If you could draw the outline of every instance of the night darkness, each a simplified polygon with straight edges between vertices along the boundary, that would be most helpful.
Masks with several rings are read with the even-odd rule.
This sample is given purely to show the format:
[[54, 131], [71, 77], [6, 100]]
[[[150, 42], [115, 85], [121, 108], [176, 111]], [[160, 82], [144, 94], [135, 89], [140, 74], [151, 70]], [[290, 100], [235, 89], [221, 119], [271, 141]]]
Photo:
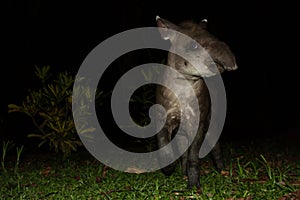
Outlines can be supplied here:
[[7, 105], [11, 103], [20, 104], [30, 88], [34, 88], [36, 84], [33, 73], [35, 65], [40, 66], [49, 65], [56, 71], [68, 70], [75, 73], [88, 53], [97, 45], [105, 39], [124, 30], [140, 27], [156, 26], [155, 19], [156, 14], [175, 23], [188, 19], [199, 21], [204, 18], [208, 18], [208, 30], [227, 43], [235, 53], [239, 69], [233, 72], [223, 74], [224, 81], [227, 94], [228, 110], [223, 135], [225, 139], [256, 139], [270, 137], [288, 138], [294, 142], [300, 139], [299, 94], [297, 51], [295, 28], [297, 24], [292, 5], [275, 3], [271, 1], [242, 1], [235, 3], [224, 1], [148, 1], [144, 0], [126, 1], [109, 0], [104, 5], [104, 1], [90, 2], [72, 1], [48, 2], [39, 0], [23, 1], [10, 1], [6, 0], [3, 7], [4, 13], [2, 28], [3, 38], [2, 46], [1, 89], [1, 118], [3, 125], [4, 138], [18, 139], [21, 143], [28, 130], [27, 125], [31, 122], [16, 114], [7, 114]]

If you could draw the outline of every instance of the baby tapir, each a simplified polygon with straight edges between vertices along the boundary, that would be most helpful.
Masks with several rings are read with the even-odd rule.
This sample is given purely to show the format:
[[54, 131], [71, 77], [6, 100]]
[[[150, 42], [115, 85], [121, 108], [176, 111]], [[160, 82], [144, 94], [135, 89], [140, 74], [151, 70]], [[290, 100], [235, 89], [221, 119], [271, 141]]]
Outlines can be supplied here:
[[[189, 81], [193, 88], [199, 102], [200, 116], [199, 128], [195, 137], [188, 149], [181, 157], [181, 163], [183, 172], [188, 178], [187, 188], [200, 188], [199, 173], [200, 175], [200, 164], [199, 151], [210, 123], [211, 109], [211, 103], [209, 91], [202, 77], [209, 77], [225, 71], [236, 70], [237, 68], [235, 57], [230, 48], [223, 42], [218, 39], [207, 31], [207, 20], [205, 19], [198, 23], [190, 21], [183, 22], [178, 25], [157, 16], [156, 21], [159, 28], [162, 38], [171, 42], [171, 47], [180, 48], [186, 48], [186, 51], [190, 53], [189, 59], [201, 57], [201, 50], [199, 46], [205, 49], [216, 67], [210, 70], [210, 63], [204, 59], [199, 69], [197, 69], [189, 62], [179, 55], [169, 52], [168, 57], [168, 66], [178, 71]], [[156, 103], [162, 105], [166, 111], [166, 121], [163, 127], [157, 135], [158, 147], [161, 148], [170, 143], [180, 124], [181, 111], [179, 102], [173, 92], [164, 86], [158, 85], [156, 92]], [[211, 152], [217, 169], [220, 170], [224, 167], [221, 155], [220, 143], [218, 141]], [[173, 31], [167, 31], [172, 29], [190, 37], [198, 43], [185, 44], [184, 41], [181, 42]], [[182, 138], [175, 148], [180, 148], [188, 143], [188, 139], [189, 130], [185, 130]], [[175, 167], [175, 162], [162, 169], [163, 173], [167, 175], [171, 175]], [[186, 102], [180, 105], [189, 106], [189, 95], [186, 95]], [[161, 159], [164, 159], [163, 156], [172, 156], [173, 152], [164, 152]], [[177, 81], [175, 80], [168, 80], [169, 76], [163, 74], [165, 81]], [[191, 106], [191, 110], [195, 109]]]

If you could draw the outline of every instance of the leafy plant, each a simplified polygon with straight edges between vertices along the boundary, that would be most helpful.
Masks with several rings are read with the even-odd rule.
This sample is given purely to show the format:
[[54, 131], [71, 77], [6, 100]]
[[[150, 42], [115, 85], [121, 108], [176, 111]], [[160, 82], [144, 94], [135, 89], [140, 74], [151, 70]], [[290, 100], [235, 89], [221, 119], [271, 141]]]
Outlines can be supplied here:
[[5, 165], [5, 161], [7, 154], [7, 153], [14, 145], [14, 143], [10, 141], [4, 142], [6, 141], [3, 141], [2, 152], [1, 165], [4, 172], [7, 172]]
[[21, 154], [23, 150], [24, 146], [23, 145], [20, 147], [16, 147], [16, 150], [17, 156], [15, 165], [14, 170], [15, 173], [18, 174], [18, 172], [20, 161]]
[[[30, 90], [28, 95], [24, 100], [21, 105], [12, 104], [8, 105], [9, 113], [16, 112], [24, 113], [31, 118], [32, 121], [38, 132], [28, 134], [28, 137], [36, 137], [42, 140], [41, 141], [38, 146], [39, 147], [47, 143], [52, 151], [53, 150], [58, 153], [61, 153], [63, 159], [70, 155], [72, 151], [76, 151], [78, 147], [82, 145], [75, 128], [72, 113], [72, 94], [74, 81], [74, 77], [67, 71], [58, 73], [53, 79], [50, 73], [50, 66], [45, 66], [41, 68], [36, 67], [35, 74], [41, 82], [41, 88], [36, 90]], [[98, 96], [101, 96], [102, 93], [100, 92]]]

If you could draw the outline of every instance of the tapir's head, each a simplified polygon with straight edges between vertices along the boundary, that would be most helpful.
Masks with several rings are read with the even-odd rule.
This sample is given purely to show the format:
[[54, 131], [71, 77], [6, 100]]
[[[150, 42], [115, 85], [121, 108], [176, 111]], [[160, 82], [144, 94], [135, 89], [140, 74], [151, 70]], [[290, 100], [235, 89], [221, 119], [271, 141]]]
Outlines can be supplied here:
[[[207, 20], [205, 19], [199, 23], [195, 23], [191, 21], [187, 21], [177, 25], [167, 20], [161, 18], [157, 16], [156, 19], [157, 25], [160, 29], [160, 33], [162, 38], [171, 42], [171, 47], [176, 54], [171, 53], [169, 54], [168, 65], [175, 68], [189, 79], [196, 79], [200, 77], [209, 77], [228, 70], [228, 71], [237, 69], [236, 61], [234, 55], [228, 46], [223, 42], [219, 40], [207, 31]], [[183, 53], [185, 58], [185, 59], [177, 54], [177, 52]]]

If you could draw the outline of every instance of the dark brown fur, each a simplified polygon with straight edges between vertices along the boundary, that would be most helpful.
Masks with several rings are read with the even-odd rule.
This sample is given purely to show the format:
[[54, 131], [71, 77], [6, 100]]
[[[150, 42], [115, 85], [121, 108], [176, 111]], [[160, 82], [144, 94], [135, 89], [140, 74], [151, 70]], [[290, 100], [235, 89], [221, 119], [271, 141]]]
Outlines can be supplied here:
[[[200, 171], [200, 166], [199, 151], [210, 123], [211, 105], [208, 88], [202, 78], [197, 74], [193, 74], [194, 71], [189, 69], [191, 66], [187, 61], [173, 53], [169, 53], [168, 60], [168, 65], [173, 68], [183, 73], [192, 86], [198, 99], [200, 112], [201, 112], [198, 132], [192, 143], [186, 152], [181, 156], [181, 161], [183, 173], [188, 176], [188, 188], [196, 187], [200, 187], [199, 177]], [[209, 33], [206, 29], [206, 21], [203, 21], [197, 24], [191, 21], [185, 21], [178, 26], [164, 19], [158, 18], [157, 21], [158, 27], [176, 30], [189, 36], [198, 42], [210, 55], [216, 64], [220, 73], [226, 70], [233, 70], [237, 68], [234, 56], [228, 46]], [[172, 91], [162, 86], [158, 86], [156, 93], [156, 103], [161, 104], [167, 110], [167, 119], [163, 129], [157, 134], [158, 146], [161, 148], [169, 143], [178, 128], [180, 122], [181, 110], [178, 100]], [[221, 169], [224, 167], [221, 155], [220, 143], [217, 143], [213, 149], [212, 152], [217, 169]], [[180, 133], [180, 140], [175, 148], [182, 148], [188, 143], [189, 133], [189, 124], [187, 124], [184, 133]], [[165, 174], [169, 175], [174, 171], [175, 163], [174, 163], [162, 169]], [[161, 32], [163, 38], [171, 40], [171, 44], [177, 42], [175, 36]], [[187, 99], [183, 104], [181, 101], [181, 106], [190, 106], [190, 100], [191, 96], [185, 94]], [[162, 75], [164, 80], [170, 83], [176, 81], [170, 79], [168, 75]], [[163, 152], [162, 157], [166, 156], [173, 157], [173, 152]], [[188, 117], [193, 117], [192, 115]]]

